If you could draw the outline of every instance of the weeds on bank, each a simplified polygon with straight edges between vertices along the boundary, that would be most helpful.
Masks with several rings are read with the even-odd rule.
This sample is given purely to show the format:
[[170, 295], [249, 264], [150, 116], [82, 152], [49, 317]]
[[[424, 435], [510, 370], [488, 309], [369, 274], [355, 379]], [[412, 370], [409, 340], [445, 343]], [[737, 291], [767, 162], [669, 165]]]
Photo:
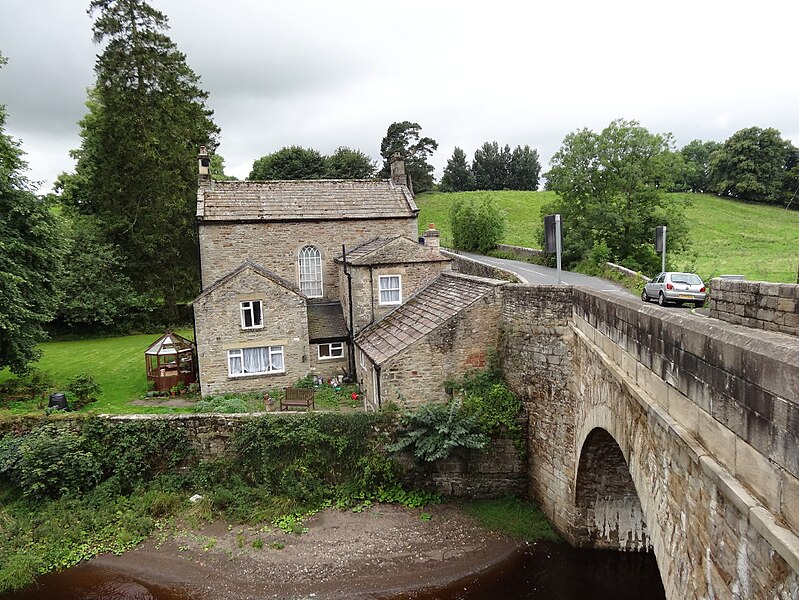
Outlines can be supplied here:
[[540, 541], [556, 541], [560, 540], [559, 536], [553, 531], [546, 517], [535, 504], [515, 497], [506, 497], [498, 499], [477, 500], [464, 504], [464, 509], [478, 521], [484, 528], [501, 533], [515, 539], [531, 542]]
[[[404, 490], [399, 484], [396, 464], [381, 446], [388, 441], [393, 417], [379, 414], [308, 413], [292, 420], [268, 415], [245, 422], [235, 434], [229, 455], [214, 461], [198, 461], [183, 431], [165, 422], [114, 423], [94, 417], [68, 421], [61, 419], [30, 431], [15, 430], [0, 439], [0, 534], [10, 542], [0, 545], [0, 593], [28, 586], [40, 574], [69, 567], [102, 552], [122, 553], [160, 529], [174, 529], [177, 522], [199, 525], [220, 517], [236, 523], [269, 523], [287, 533], [305, 532], [304, 519], [322, 508], [332, 507], [348, 509], [374, 502], [397, 502], [416, 507], [439, 501], [437, 495]], [[188, 500], [195, 494], [202, 496], [196, 503]]]

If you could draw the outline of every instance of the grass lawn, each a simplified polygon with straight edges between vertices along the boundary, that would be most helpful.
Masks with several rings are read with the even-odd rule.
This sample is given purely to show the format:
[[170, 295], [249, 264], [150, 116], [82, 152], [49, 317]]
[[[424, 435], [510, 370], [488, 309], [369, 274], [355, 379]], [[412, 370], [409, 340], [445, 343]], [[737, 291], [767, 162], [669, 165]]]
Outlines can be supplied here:
[[[795, 283], [799, 258], [799, 211], [787, 211], [780, 207], [744, 203], [707, 194], [671, 194], [676, 198], [686, 198], [690, 201], [686, 210], [692, 246], [687, 253], [669, 257], [673, 268], [695, 271], [706, 280], [721, 274], [743, 274], [747, 280]], [[426, 193], [418, 195], [416, 202], [420, 209], [419, 218], [420, 234], [432, 221], [441, 232], [442, 245], [450, 245], [452, 238], [448, 211], [455, 200], [460, 199], [492, 197], [508, 217], [504, 243], [538, 248], [538, 235], [542, 226], [541, 207], [555, 197], [555, 192], [486, 191], [487, 192]]]
[[[62, 390], [69, 379], [82, 372], [89, 372], [99, 384], [102, 390], [97, 402], [90, 405], [85, 411], [108, 413], [127, 413], [131, 412], [146, 413], [183, 412], [190, 410], [166, 407], [128, 406], [129, 401], [141, 398], [147, 389], [144, 352], [161, 334], [160, 333], [70, 341], [54, 341], [41, 344], [43, 356], [34, 366], [47, 373], [52, 377], [58, 390]], [[12, 413], [28, 413], [36, 403], [11, 403], [8, 410]], [[177, 330], [178, 335], [193, 339], [193, 332], [189, 330]], [[0, 381], [12, 376], [6, 371], [0, 371]]]
[[452, 236], [449, 215], [450, 208], [457, 199], [473, 199], [478, 203], [487, 198], [492, 198], [507, 215], [506, 232], [504, 243], [528, 247], [539, 247], [538, 238], [543, 224], [540, 219], [541, 207], [556, 197], [556, 192], [502, 191], [477, 191], [473, 192], [443, 193], [425, 193], [417, 196], [416, 202], [420, 209], [418, 222], [420, 234], [427, 229], [429, 223], [434, 223], [441, 234], [442, 245], [451, 246]]
[[688, 253], [674, 259], [677, 266], [681, 269], [695, 265], [696, 272], [706, 279], [723, 274], [743, 274], [747, 280], [755, 280], [788, 283], [796, 283], [797, 267], [799, 260], [799, 211], [788, 211], [783, 208], [738, 202], [707, 194], [678, 194], [692, 201], [685, 212], [689, 222], [692, 246]]
[[[172, 407], [160, 404], [172, 398], [154, 398], [147, 400], [147, 405], [131, 405], [130, 401], [141, 400], [148, 388], [143, 351], [162, 334], [151, 334], [68, 341], [47, 342], [40, 345], [43, 355], [39, 362], [33, 365], [48, 374], [55, 381], [54, 391], [64, 391], [67, 381], [82, 372], [90, 372], [103, 390], [97, 401], [81, 411], [112, 414], [194, 412], [194, 406]], [[233, 394], [203, 399], [196, 408], [203, 412], [255, 412], [264, 410], [262, 393]], [[353, 386], [344, 386], [338, 389], [327, 384], [316, 389], [315, 405], [317, 410], [354, 411], [362, 409], [362, 399], [352, 399], [352, 394], [358, 390]], [[0, 414], [20, 414], [41, 413], [47, 401], [41, 400], [12, 401], [7, 408], [0, 408]], [[193, 340], [192, 330], [176, 330], [178, 334]], [[282, 396], [282, 388], [269, 391], [277, 401]], [[12, 376], [7, 369], [0, 372], [0, 382]]]

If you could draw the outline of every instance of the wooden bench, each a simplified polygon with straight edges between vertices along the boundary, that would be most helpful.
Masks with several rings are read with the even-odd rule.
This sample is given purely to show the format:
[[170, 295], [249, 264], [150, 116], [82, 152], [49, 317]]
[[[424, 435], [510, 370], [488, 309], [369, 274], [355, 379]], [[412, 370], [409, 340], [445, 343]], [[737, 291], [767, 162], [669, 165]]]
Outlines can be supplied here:
[[285, 390], [284, 398], [280, 400], [280, 410], [283, 411], [293, 408], [315, 409], [314, 400], [315, 392], [313, 389], [288, 387], [283, 389]]

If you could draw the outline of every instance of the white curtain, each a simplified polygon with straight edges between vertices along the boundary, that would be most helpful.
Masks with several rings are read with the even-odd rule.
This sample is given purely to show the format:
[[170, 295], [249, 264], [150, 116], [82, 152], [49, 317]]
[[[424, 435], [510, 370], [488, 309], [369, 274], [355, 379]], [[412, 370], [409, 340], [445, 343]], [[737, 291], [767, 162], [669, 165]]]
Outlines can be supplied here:
[[244, 373], [254, 373], [267, 372], [269, 369], [269, 347], [257, 347], [255, 348], [247, 348], [243, 349], [243, 367]]

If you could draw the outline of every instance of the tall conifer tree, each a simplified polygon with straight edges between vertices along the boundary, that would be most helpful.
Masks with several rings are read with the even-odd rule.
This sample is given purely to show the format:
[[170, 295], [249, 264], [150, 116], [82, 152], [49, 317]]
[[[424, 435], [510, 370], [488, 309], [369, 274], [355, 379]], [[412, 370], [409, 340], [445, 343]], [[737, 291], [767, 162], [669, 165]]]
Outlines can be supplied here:
[[102, 228], [106, 241], [118, 246], [123, 254], [125, 274], [136, 284], [138, 291], [146, 293], [154, 300], [171, 306], [196, 294], [198, 281], [194, 224], [197, 179], [196, 160], [198, 146], [205, 145], [215, 149], [218, 129], [206, 104], [208, 94], [199, 87], [199, 78], [187, 64], [185, 56], [164, 32], [168, 28], [166, 16], [153, 8], [144, 0], [92, 0], [88, 13], [96, 18], [93, 27], [93, 40], [104, 45], [95, 65], [96, 83], [87, 103], [88, 113], [81, 122], [82, 146], [74, 153], [78, 160], [75, 175], [66, 177], [64, 199], [82, 213], [96, 217]]

